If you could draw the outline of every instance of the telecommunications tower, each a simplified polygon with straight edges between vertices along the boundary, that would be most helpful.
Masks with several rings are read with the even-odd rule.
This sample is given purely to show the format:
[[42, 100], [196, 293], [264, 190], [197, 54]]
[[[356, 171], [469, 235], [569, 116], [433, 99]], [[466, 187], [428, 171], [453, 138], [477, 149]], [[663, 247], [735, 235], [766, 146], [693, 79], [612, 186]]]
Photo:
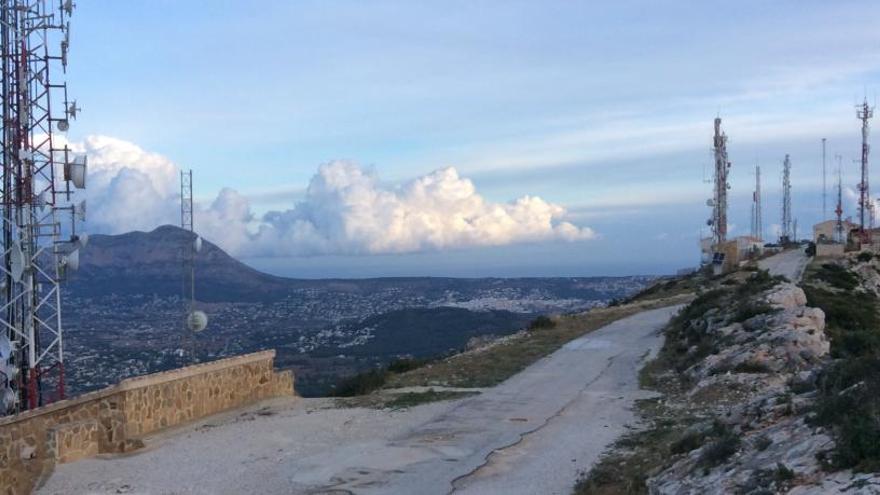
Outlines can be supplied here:
[[74, 6], [72, 0], [0, 0], [0, 96], [2, 103], [2, 130], [0, 134], [2, 181], [0, 187], [2, 226], [2, 261], [0, 265], [0, 380], [0, 415], [18, 413], [64, 397], [64, 368], [60, 284], [69, 271], [76, 270], [79, 264], [79, 250], [85, 246], [88, 237], [76, 233], [76, 221], [85, 219], [85, 203], [73, 203], [74, 190], [86, 187], [86, 156], [73, 154], [63, 135], [80, 109], [68, 98], [67, 85], [64, 81], [70, 44], [70, 19]]
[[868, 105], [866, 97], [862, 104], [857, 106], [857, 117], [862, 123], [861, 173], [861, 180], [859, 184], [859, 201], [858, 205], [859, 209], [860, 235], [864, 241], [869, 235], [867, 230], [872, 228], [872, 216], [873, 205], [870, 198], [868, 161], [869, 151], [868, 137], [869, 133], [869, 125], [867, 121], [873, 117], [874, 107]]
[[[837, 202], [835, 210], [836, 217], [835, 234], [835, 241], [841, 243], [846, 243], [847, 240], [844, 231], [844, 227], [842, 215], [843, 214], [842, 199], [842, 170], [839, 164], [838, 166]], [[837, 161], [840, 163], [840, 156]]]
[[720, 245], [726, 241], [727, 229], [727, 196], [729, 187], [728, 176], [731, 166], [726, 149], [727, 137], [721, 130], [721, 118], [714, 118], [714, 134], [713, 143], [715, 168], [714, 173], [714, 186], [713, 197], [708, 203], [712, 208], [712, 217], [706, 223], [711, 226], [713, 235], [712, 239], [713, 245]]
[[791, 195], [791, 185], [790, 178], [791, 164], [789, 155], [786, 153], [783, 166], [783, 194], [782, 217], [780, 240], [780, 244], [785, 244], [792, 241]]
[[[202, 247], [202, 240], [194, 231], [194, 216], [192, 188], [192, 170], [181, 171], [181, 226], [185, 233], [182, 246], [183, 276], [183, 299], [186, 306], [184, 322], [184, 341], [191, 341], [191, 333], [201, 332], [207, 325], [207, 317], [204, 312], [196, 309], [195, 288], [195, 257]], [[190, 351], [194, 354], [194, 349]]]
[[752, 213], [751, 232], [752, 237], [759, 241], [763, 240], [762, 210], [761, 203], [761, 193], [760, 170], [760, 166], [756, 165], [755, 170], [756, 178], [755, 189], [753, 193]]
[[824, 222], [827, 218], [827, 186], [826, 163], [826, 138], [822, 138], [822, 219]]

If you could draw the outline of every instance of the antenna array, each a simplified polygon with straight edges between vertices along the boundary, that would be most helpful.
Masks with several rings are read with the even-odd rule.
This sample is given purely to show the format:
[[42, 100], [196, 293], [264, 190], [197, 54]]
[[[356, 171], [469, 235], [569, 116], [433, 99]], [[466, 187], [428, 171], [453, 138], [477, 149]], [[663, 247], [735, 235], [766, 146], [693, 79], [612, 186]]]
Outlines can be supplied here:
[[85, 188], [87, 163], [85, 156], [75, 155], [58, 132], [65, 133], [80, 110], [75, 102], [68, 99], [67, 84], [62, 80], [67, 67], [70, 42], [70, 17], [74, 8], [72, 0], [63, 0], [55, 8], [50, 0], [0, 0], [0, 91], [2, 119], [0, 138], [2, 177], [0, 188], [0, 216], [2, 220], [2, 259], [0, 263], [0, 415], [21, 412], [64, 397], [64, 368], [60, 284], [68, 272], [79, 266], [79, 250], [87, 243], [87, 236], [76, 234], [76, 221], [84, 219], [85, 203], [73, 204], [73, 190]]

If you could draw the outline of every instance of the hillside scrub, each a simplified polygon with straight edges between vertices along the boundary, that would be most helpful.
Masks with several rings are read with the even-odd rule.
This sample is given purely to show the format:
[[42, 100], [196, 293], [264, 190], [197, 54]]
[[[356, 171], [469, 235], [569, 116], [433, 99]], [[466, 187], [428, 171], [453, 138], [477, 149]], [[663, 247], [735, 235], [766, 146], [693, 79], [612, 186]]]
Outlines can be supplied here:
[[[851, 270], [853, 265], [825, 265], [810, 273], [805, 289], [809, 302], [825, 311], [831, 343], [831, 355], [836, 359], [823, 370], [818, 381], [815, 415], [811, 420], [813, 424], [830, 427], [834, 433], [835, 449], [823, 459], [829, 469], [851, 469], [864, 472], [880, 471], [880, 321], [878, 317], [878, 299], [876, 293], [863, 287], [856, 273]], [[875, 258], [867, 253], [861, 253], [855, 257], [856, 264], [870, 263]], [[835, 290], [824, 289], [816, 286], [819, 281], [832, 285]]]

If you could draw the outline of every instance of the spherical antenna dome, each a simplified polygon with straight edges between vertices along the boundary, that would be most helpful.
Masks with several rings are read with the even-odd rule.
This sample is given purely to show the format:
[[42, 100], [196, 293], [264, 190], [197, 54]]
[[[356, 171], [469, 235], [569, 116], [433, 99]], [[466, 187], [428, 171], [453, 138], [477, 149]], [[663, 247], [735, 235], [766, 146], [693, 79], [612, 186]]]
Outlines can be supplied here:
[[190, 330], [197, 333], [203, 331], [206, 327], [208, 323], [208, 317], [204, 312], [199, 310], [195, 310], [190, 313], [187, 318], [187, 325]]

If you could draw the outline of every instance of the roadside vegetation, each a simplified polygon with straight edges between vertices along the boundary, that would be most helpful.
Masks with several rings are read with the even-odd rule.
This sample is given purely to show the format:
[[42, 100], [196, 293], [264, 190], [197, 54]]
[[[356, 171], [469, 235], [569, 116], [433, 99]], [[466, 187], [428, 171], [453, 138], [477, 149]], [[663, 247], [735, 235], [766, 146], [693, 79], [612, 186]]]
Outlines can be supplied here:
[[[877, 295], [863, 288], [858, 275], [842, 264], [826, 263], [812, 267], [806, 272], [804, 288], [810, 305], [821, 308], [826, 314], [826, 330], [831, 340], [831, 356], [836, 359], [822, 373], [818, 382], [818, 395], [813, 423], [831, 428], [835, 438], [835, 448], [823, 461], [829, 469], [853, 469], [857, 471], [870, 472], [880, 470], [880, 324]], [[857, 263], [869, 263], [874, 259], [870, 253], [860, 253], [856, 258]]]

